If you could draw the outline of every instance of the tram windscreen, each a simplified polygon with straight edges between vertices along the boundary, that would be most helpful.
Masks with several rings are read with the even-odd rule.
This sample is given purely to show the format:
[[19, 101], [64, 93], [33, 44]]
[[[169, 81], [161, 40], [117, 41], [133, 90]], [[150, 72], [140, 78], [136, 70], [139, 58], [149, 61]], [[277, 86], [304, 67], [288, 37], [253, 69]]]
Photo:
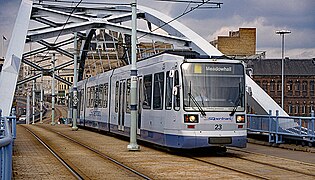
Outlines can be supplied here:
[[183, 80], [184, 105], [184, 109], [188, 111], [199, 111], [201, 106], [203, 111], [244, 111], [245, 97], [245, 80], [244, 67], [242, 64], [230, 63], [187, 63], [182, 64]]

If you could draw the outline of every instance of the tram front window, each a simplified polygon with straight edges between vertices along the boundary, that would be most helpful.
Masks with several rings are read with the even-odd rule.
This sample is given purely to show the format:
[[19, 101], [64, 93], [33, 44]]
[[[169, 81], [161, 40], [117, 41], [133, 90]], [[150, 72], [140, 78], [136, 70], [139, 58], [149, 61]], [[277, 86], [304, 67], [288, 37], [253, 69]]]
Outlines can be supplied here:
[[245, 85], [244, 66], [241, 64], [229, 64], [225, 63], [220, 64], [206, 63], [185, 63], [182, 65], [183, 79], [184, 107], [185, 110], [190, 111], [200, 111], [200, 106], [203, 111], [244, 111], [245, 91]]

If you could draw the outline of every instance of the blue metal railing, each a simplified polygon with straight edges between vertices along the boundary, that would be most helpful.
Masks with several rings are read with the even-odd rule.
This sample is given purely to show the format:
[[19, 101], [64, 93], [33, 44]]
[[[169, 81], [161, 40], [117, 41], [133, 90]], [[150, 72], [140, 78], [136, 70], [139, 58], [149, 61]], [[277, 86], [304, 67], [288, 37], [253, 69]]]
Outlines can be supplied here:
[[315, 141], [315, 125], [314, 127], [315, 122], [314, 111], [311, 115], [311, 117], [299, 117], [291, 116], [289, 117], [279, 116], [277, 111], [275, 116], [272, 116], [271, 110], [268, 115], [263, 115], [247, 114], [247, 120], [248, 124], [247, 128], [249, 133], [257, 133], [268, 134], [270, 143], [283, 143], [283, 136], [297, 140], [301, 140], [305, 142], [314, 143]]
[[14, 139], [16, 138], [16, 117], [14, 116], [6, 117], [2, 117], [2, 111], [0, 108], [0, 179], [3, 180], [11, 179], [12, 175], [12, 156]]

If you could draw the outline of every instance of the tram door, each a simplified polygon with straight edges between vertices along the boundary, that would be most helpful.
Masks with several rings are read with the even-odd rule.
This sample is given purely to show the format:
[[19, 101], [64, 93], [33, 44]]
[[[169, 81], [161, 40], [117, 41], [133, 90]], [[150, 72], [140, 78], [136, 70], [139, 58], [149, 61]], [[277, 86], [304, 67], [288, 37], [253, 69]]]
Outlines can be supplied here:
[[125, 119], [125, 106], [126, 98], [125, 94], [126, 86], [126, 81], [124, 80], [122, 81], [120, 81], [119, 90], [119, 95], [118, 112], [118, 130], [124, 131]]
[[138, 107], [137, 122], [137, 134], [140, 135], [141, 123], [142, 114], [142, 110], [143, 94], [143, 79], [144, 78], [140, 77], [138, 79], [138, 103], [137, 101]]

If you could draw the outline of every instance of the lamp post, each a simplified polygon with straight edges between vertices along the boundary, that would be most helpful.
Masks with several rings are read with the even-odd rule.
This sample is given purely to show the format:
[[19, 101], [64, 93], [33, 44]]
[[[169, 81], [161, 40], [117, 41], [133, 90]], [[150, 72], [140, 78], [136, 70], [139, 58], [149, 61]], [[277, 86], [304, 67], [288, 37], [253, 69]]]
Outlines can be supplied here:
[[281, 106], [283, 110], [284, 108], [284, 38], [285, 34], [287, 34], [291, 33], [291, 31], [285, 30], [279, 30], [281, 31], [276, 31], [276, 34], [280, 34], [278, 35], [282, 36], [282, 58], [281, 69], [282, 69], [281, 76], [282, 81], [281, 79], [282, 86], [281, 89]]

